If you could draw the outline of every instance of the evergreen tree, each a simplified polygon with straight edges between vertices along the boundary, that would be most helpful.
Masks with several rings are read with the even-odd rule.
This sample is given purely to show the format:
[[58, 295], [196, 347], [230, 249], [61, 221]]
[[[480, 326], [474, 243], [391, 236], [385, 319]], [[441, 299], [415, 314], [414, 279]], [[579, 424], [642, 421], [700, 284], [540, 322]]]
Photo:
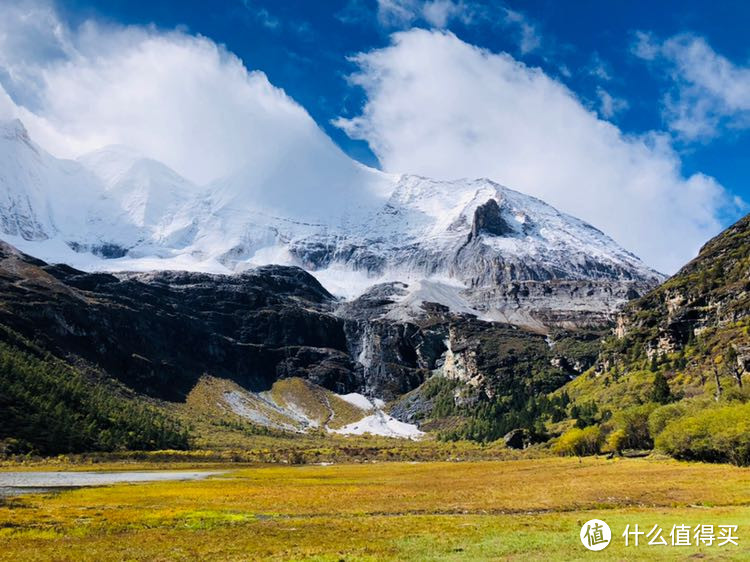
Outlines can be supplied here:
[[661, 372], [657, 372], [654, 377], [651, 395], [651, 400], [660, 404], [665, 404], [671, 402], [673, 397], [666, 377]]

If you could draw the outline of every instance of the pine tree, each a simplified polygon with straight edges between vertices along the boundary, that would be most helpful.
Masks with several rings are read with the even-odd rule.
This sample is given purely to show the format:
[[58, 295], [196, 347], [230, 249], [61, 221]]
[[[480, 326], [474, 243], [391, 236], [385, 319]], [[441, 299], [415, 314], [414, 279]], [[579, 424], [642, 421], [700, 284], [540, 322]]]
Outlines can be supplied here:
[[657, 372], [654, 377], [651, 398], [653, 401], [661, 404], [665, 404], [671, 402], [673, 397], [667, 380], [663, 373]]

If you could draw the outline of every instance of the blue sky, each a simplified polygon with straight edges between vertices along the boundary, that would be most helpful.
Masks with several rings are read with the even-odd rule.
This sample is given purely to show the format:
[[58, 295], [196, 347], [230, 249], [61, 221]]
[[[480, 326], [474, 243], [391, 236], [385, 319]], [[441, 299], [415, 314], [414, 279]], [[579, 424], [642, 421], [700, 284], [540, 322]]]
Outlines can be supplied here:
[[486, 177], [538, 197], [595, 225], [663, 272], [671, 272], [695, 254], [701, 244], [746, 212], [750, 189], [745, 179], [750, 171], [750, 46], [743, 24], [750, 20], [750, 4], [745, 2], [537, 1], [499, 3], [474, 0], [187, 1], [18, 0], [0, 4], [0, 112], [22, 118], [36, 140], [56, 155], [73, 157], [108, 143], [128, 144], [162, 161], [198, 183], [207, 183], [267, 150], [303, 150], [306, 113], [349, 156], [389, 172], [403, 172], [443, 178]]
[[[631, 53], [635, 31], [650, 32], [661, 39], [688, 32], [706, 39], [713, 49], [738, 65], [748, 64], [750, 49], [746, 24], [750, 19], [750, 3], [739, 1], [710, 2], [702, 1], [570, 1], [540, 0], [504, 3], [532, 26], [540, 46], [527, 53], [522, 52], [520, 30], [496, 23], [501, 17], [467, 24], [457, 19], [445, 26], [465, 41], [498, 52], [505, 51], [561, 80], [593, 108], [600, 106], [596, 88], [603, 88], [612, 96], [629, 104], [609, 118], [627, 132], [668, 129], [662, 115], [662, 97], [672, 84], [661, 68], [654, 70]], [[271, 81], [299, 101], [348, 154], [368, 164], [377, 166], [377, 160], [364, 141], [353, 140], [329, 122], [337, 117], [356, 113], [363, 103], [363, 91], [347, 84], [347, 77], [354, 69], [347, 56], [389, 44], [389, 33], [406, 26], [435, 27], [420, 17], [406, 25], [379, 20], [377, 1], [268, 1], [260, 0], [208, 2], [178, 0], [149, 2], [72, 0], [60, 4], [64, 16], [74, 24], [91, 17], [131, 24], [155, 24], [166, 29], [181, 26], [214, 39], [242, 58], [248, 67], [264, 70]], [[678, 145], [686, 175], [701, 171], [714, 177], [732, 192], [750, 201], [750, 136], [746, 131], [727, 129], [711, 140], [680, 141]], [[498, 2], [476, 2], [491, 9]]]

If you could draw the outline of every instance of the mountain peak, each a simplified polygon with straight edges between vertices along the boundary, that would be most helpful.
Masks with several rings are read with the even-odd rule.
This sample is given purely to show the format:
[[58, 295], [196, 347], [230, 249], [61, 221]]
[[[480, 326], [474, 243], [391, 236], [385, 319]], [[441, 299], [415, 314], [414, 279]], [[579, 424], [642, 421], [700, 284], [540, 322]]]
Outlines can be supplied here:
[[0, 120], [0, 134], [8, 138], [19, 136], [25, 137], [28, 140], [28, 133], [22, 121], [16, 117], [12, 119], [4, 120]]
[[131, 163], [146, 158], [140, 151], [126, 145], [112, 144], [90, 152], [78, 157], [77, 160], [84, 163], [99, 160], [116, 160]]
[[35, 152], [39, 152], [31, 140], [28, 132], [23, 123], [20, 119], [14, 118], [15, 119], [4, 120], [0, 120], [0, 139], [13, 142], [20, 142], [32, 149]]

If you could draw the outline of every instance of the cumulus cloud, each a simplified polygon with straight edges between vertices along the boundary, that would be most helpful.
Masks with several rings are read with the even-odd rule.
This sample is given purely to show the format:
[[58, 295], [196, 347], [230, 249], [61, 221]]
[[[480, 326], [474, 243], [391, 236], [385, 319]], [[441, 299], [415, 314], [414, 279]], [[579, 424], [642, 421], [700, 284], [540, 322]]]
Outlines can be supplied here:
[[750, 67], [735, 64], [712, 49], [705, 39], [689, 34], [681, 34], [659, 42], [652, 34], [638, 32], [631, 51], [640, 58], [650, 62], [661, 75], [666, 70], [671, 82], [671, 87], [664, 98], [664, 117], [670, 129], [686, 140], [705, 140], [715, 137], [723, 126], [743, 129], [750, 127]]
[[[584, 107], [573, 93], [538, 69], [529, 68], [506, 54], [496, 54], [468, 45], [449, 33], [415, 30], [395, 34], [392, 46], [357, 56], [362, 71], [352, 79], [368, 93], [362, 116], [337, 121], [352, 137], [366, 139], [388, 172], [411, 172], [444, 178], [486, 176], [539, 197], [602, 228], [658, 268], [669, 272], [692, 255], [705, 239], [720, 229], [718, 217], [727, 199], [724, 190], [713, 179], [700, 174], [684, 177], [680, 171], [680, 161], [666, 136], [654, 134], [631, 138]], [[264, 73], [247, 70], [241, 60], [207, 38], [180, 32], [88, 22], [72, 29], [63, 24], [48, 3], [17, 2], [0, 4], [0, 117], [20, 117], [38, 142], [58, 156], [73, 157], [109, 144], [124, 144], [162, 161], [197, 183], [205, 183], [254, 162], [283, 167], [284, 155], [306, 153], [311, 166], [322, 161], [309, 154], [336, 154], [335, 161], [345, 158], [303, 108], [269, 83]], [[437, 28], [461, 16], [450, 7], [463, 5], [456, 0], [419, 3], [421, 18], [429, 18]], [[601, 95], [601, 115], [616, 112], [616, 102]], [[641, 53], [663, 56], [663, 49], [645, 42]]]
[[667, 136], [654, 133], [636, 137], [626, 135], [614, 125], [595, 116], [569, 89], [537, 68], [528, 67], [506, 54], [498, 54], [467, 44], [450, 33], [415, 30], [394, 34], [391, 46], [355, 56], [360, 71], [351, 80], [364, 89], [368, 98], [360, 116], [336, 121], [351, 137], [367, 141], [386, 170], [421, 174], [441, 178], [485, 176], [542, 199], [601, 228], [648, 263], [669, 273], [695, 254], [701, 244], [721, 229], [719, 216], [730, 202], [725, 191], [715, 180], [699, 173], [685, 178], [680, 169], [680, 161]]
[[299, 139], [323, 135], [307, 112], [279, 89], [272, 86], [262, 72], [248, 71], [240, 59], [205, 37], [152, 28], [105, 25], [89, 21], [74, 30], [66, 27], [47, 4], [24, 3], [0, 6], [0, 116], [21, 118], [37, 142], [58, 156], [73, 157], [109, 144], [125, 144], [166, 163], [195, 182], [204, 183], [223, 176], [251, 161], [264, 162], [299, 146]]

